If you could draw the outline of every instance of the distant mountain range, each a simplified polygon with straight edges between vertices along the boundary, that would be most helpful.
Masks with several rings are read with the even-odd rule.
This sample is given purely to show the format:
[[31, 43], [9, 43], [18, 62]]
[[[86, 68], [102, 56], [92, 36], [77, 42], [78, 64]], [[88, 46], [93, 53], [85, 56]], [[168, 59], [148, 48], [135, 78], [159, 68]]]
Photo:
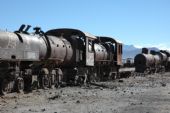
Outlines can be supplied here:
[[[137, 48], [133, 45], [123, 45], [123, 59], [130, 58], [134, 58], [137, 54], [141, 53], [142, 49], [143, 48]], [[159, 49], [155, 47], [150, 47], [149, 50], [153, 50], [158, 51]]]

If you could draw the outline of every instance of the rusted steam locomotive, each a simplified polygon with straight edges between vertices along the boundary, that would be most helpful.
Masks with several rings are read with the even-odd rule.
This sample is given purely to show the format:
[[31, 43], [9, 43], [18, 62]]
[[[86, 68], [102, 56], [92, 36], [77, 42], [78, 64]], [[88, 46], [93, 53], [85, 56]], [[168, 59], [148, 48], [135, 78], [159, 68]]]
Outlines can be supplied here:
[[15, 91], [19, 92], [23, 90], [28, 91], [32, 90], [35, 87], [40, 87], [42, 88], [47, 87], [58, 86], [65, 83], [68, 84], [77, 84], [86, 83], [95, 80], [102, 80], [114, 78], [118, 76], [118, 72], [121, 64], [122, 64], [122, 44], [114, 39], [109, 37], [94, 36], [88, 33], [75, 29], [56, 29], [50, 30], [45, 33], [38, 27], [34, 27], [35, 33], [28, 33], [30, 26], [22, 25], [18, 31], [12, 32], [0, 31], [0, 94], [7, 92]]
[[144, 74], [153, 73], [162, 72], [169, 71], [170, 67], [170, 52], [166, 50], [162, 50], [158, 51], [151, 50], [149, 54], [149, 50], [146, 48], [144, 48], [143, 47], [142, 52], [141, 54], [137, 54], [135, 57], [134, 61], [135, 65], [135, 71], [139, 73], [146, 73]]

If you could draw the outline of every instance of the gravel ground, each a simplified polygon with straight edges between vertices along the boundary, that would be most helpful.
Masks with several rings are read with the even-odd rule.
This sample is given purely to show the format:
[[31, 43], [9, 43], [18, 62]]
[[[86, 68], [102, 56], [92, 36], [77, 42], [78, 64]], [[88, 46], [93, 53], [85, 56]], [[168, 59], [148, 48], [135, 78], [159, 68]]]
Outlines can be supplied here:
[[88, 87], [68, 87], [57, 89], [50, 89], [46, 90], [38, 89], [40, 90], [35, 90], [31, 93], [26, 94], [20, 93], [21, 94], [14, 93], [8, 94], [0, 98], [0, 113], [35, 113], [33, 112], [40, 113], [170, 113], [170, 73], [163, 73], [165, 74], [160, 74], [148, 75], [144, 77], [139, 76], [137, 77], [131, 77], [119, 80], [108, 82], [104, 82], [96, 83], [104, 87], [96, 86], [92, 85]]

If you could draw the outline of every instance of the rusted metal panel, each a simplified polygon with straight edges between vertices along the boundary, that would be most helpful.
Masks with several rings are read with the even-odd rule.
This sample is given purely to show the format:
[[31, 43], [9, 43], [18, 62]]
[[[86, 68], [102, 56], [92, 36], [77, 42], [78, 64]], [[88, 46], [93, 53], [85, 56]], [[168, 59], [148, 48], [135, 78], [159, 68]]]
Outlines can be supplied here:
[[95, 61], [100, 61], [107, 60], [108, 56], [107, 50], [106, 49], [103, 45], [99, 44], [94, 44], [95, 56]]
[[117, 65], [122, 65], [122, 44], [118, 43], [116, 44], [117, 48]]
[[64, 63], [67, 63], [72, 59], [73, 55], [73, 49], [71, 43], [67, 40], [63, 38], [61, 38], [64, 44], [65, 44], [66, 50], [66, 55], [64, 59]]
[[51, 59], [55, 60], [55, 59], [60, 61], [64, 61], [59, 63], [66, 63], [70, 61], [73, 55], [73, 50], [71, 45], [69, 41], [68, 41], [62, 37], [50, 36], [48, 36], [50, 42], [51, 48], [51, 55], [48, 56], [50, 56], [49, 59]]
[[81, 31], [77, 29], [74, 29], [64, 28], [62, 29], [53, 29], [46, 32], [46, 34], [50, 35], [61, 36], [62, 35], [66, 36], [70, 36], [76, 34], [81, 37], [88, 37], [92, 39], [93, 40], [97, 38], [93, 35], [89, 33]]
[[86, 54], [86, 65], [89, 66], [94, 66], [94, 53], [90, 53]]
[[38, 52], [30, 51], [25, 51], [24, 54], [24, 58], [27, 59], [31, 59], [29, 60], [35, 59], [39, 59], [39, 52], [37, 51]]
[[135, 70], [135, 68], [133, 67], [130, 67], [126, 68], [121, 68], [120, 67], [119, 72], [134, 72]]
[[80, 57], [80, 53], [79, 49], [76, 49], [76, 62], [79, 62], [80, 58], [78, 57]]
[[90, 39], [86, 38], [86, 66], [94, 66], [94, 51], [89, 51], [89, 40]]
[[98, 40], [102, 42], [107, 42], [116, 43], [123, 44], [121, 42], [112, 37], [102, 36], [96, 36]]
[[87, 32], [82, 32], [84, 33], [86, 37], [91, 38], [89, 39], [94, 40], [98, 38], [93, 35]]
[[64, 59], [66, 55], [66, 49], [65, 45], [62, 40], [54, 36], [48, 36], [50, 42], [51, 48], [51, 54], [49, 58], [52, 59], [57, 59], [55, 60], [60, 59], [62, 61], [64, 61]]
[[[37, 36], [29, 35], [26, 34], [22, 34], [18, 33], [18, 34], [10, 32], [1, 32], [0, 35], [0, 47], [1, 45], [0, 52], [0, 57], [1, 59], [12, 60], [24, 60], [28, 61], [29, 60], [39, 60], [40, 47], [43, 51], [47, 50], [45, 49], [46, 45], [42, 46], [42, 44], [43, 40], [38, 38]], [[44, 54], [46, 53], [45, 51]], [[42, 48], [43, 47], [45, 48]]]

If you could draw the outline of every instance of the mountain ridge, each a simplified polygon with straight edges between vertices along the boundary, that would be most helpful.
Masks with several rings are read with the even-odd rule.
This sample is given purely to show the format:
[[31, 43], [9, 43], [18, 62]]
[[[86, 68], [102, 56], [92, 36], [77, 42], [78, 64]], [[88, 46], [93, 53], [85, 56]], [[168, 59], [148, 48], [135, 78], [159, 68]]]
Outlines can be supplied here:
[[[123, 47], [123, 57], [122, 55], [123, 59], [132, 58], [134, 58], [137, 54], [141, 53], [142, 49], [143, 48], [138, 48], [133, 45], [128, 45], [124, 44]], [[159, 49], [155, 47], [146, 47], [150, 50], [160, 51], [159, 50]]]

